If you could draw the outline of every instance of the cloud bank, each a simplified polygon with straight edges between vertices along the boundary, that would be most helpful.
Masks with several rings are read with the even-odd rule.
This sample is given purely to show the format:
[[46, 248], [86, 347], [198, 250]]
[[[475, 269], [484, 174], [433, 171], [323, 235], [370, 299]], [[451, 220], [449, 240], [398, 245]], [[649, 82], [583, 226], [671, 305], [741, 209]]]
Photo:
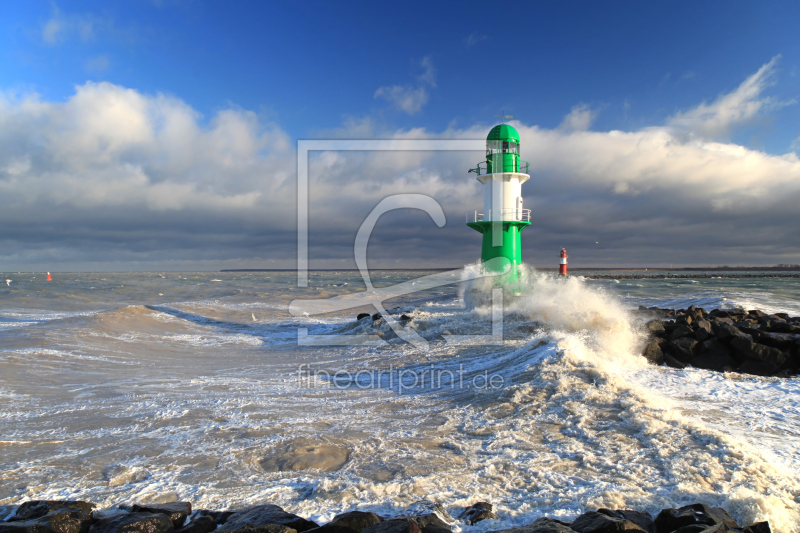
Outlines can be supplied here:
[[[146, 94], [108, 83], [85, 83], [65, 102], [47, 102], [34, 95], [0, 95], [0, 262], [9, 270], [291, 268], [295, 258], [296, 202], [294, 145], [284, 131], [247, 110], [229, 107], [206, 119], [176, 96]], [[589, 131], [595, 112], [583, 105], [575, 106], [556, 130], [514, 122], [521, 135], [522, 157], [530, 162], [532, 179], [523, 186], [526, 207], [532, 209], [532, 226], [523, 232], [524, 259], [536, 265], [555, 266], [559, 248], [567, 246], [572, 266], [800, 263], [800, 241], [796, 229], [800, 222], [800, 162], [796, 154], [773, 155], [723, 140], [734, 128], [783, 106], [763, 94], [774, 78], [775, 59], [729, 93], [640, 131]], [[464, 225], [464, 213], [482, 207], [481, 187], [467, 171], [483, 158], [482, 152], [321, 152], [310, 156], [310, 256], [313, 267], [351, 268], [353, 239], [363, 219], [385, 195], [404, 192], [429, 194], [443, 206], [449, 221], [440, 230], [421, 212], [394, 212], [383, 216], [371, 238], [369, 256], [372, 267], [457, 266], [478, 258], [481, 237]], [[491, 123], [435, 133], [420, 129], [375, 132], [374, 137], [401, 139], [484, 139]], [[348, 138], [365, 133], [364, 124], [352, 121], [335, 133]]]

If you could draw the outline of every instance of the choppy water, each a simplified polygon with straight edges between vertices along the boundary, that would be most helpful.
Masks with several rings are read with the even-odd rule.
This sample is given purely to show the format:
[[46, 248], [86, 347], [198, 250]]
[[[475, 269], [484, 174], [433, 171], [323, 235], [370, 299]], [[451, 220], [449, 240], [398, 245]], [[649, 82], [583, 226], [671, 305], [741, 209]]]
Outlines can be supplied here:
[[[485, 280], [421, 291], [386, 303], [414, 313], [410, 325], [430, 342], [426, 351], [399, 340], [384, 322], [353, 321], [358, 309], [312, 317], [292, 317], [287, 306], [295, 299], [325, 298], [365, 289], [356, 272], [315, 272], [307, 289], [297, 288], [294, 272], [261, 273], [55, 274], [51, 283], [40, 274], [4, 274], [14, 282], [0, 288], [0, 505], [35, 498], [83, 498], [107, 505], [134, 500], [187, 499], [198, 507], [223, 508], [268, 501], [320, 521], [353, 507], [388, 514], [424, 497], [453, 508], [483, 500], [494, 503], [502, 518], [462, 529], [480, 531], [527, 523], [542, 515], [571, 517], [596, 506], [658, 510], [666, 506], [701, 501], [728, 507], [740, 522], [768, 519], [778, 532], [800, 529], [800, 382], [647, 366], [638, 354], [643, 340], [629, 311], [639, 305], [758, 308], [800, 314], [800, 279], [556, 280], [530, 272], [523, 296], [505, 295], [503, 345], [446, 344], [444, 335], [491, 334], [490, 283]], [[313, 335], [381, 333], [385, 346], [310, 347], [296, 344], [299, 326]], [[390, 286], [428, 273], [396, 271], [372, 273], [376, 286]], [[320, 376], [340, 373], [337, 380], [309, 378], [308, 370]]]

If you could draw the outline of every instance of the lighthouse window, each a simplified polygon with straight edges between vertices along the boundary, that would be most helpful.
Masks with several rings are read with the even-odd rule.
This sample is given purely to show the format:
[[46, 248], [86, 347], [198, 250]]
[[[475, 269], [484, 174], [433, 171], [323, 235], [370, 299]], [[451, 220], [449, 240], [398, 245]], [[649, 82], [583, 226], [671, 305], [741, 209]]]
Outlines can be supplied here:
[[509, 153], [518, 154], [519, 152], [519, 146], [517, 143], [513, 142], [505, 142], [505, 141], [501, 144], [503, 144], [503, 152], [505, 153]]

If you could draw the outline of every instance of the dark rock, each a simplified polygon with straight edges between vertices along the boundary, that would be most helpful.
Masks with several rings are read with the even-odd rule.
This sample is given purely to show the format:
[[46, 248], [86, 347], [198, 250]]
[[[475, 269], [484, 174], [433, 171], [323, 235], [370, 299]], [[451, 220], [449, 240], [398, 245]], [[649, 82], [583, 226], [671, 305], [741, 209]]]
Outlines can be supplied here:
[[681, 337], [666, 346], [667, 351], [674, 357], [675, 357], [682, 361], [687, 362], [694, 356], [694, 350], [698, 343], [696, 340], [690, 337]]
[[344, 526], [354, 530], [358, 533], [362, 533], [365, 528], [383, 521], [385, 520], [378, 515], [372, 512], [350, 511], [352, 512], [343, 513], [335, 516], [331, 522], [332, 524], [336, 524]]
[[60, 533], [55, 529], [54, 529], [47, 524], [41, 523], [37, 520], [30, 520], [26, 521], [22, 521], [0, 522], [0, 533]]
[[771, 529], [768, 522], [764, 521], [765, 522], [761, 522], [755, 523], [744, 528], [742, 533], [771, 533]]
[[785, 322], [771, 322], [769, 330], [777, 333], [781, 333], [800, 334], [800, 326], [795, 325]]
[[670, 341], [674, 341], [681, 338], [686, 337], [694, 337], [694, 332], [689, 326], [681, 324], [674, 330], [670, 333], [669, 338]]
[[747, 358], [754, 359], [768, 363], [777, 367], [780, 367], [786, 359], [785, 354], [779, 350], [768, 346], [750, 341], [743, 337], [737, 337], [731, 340], [731, 346]]
[[688, 365], [668, 354], [664, 354], [664, 362], [667, 366], [678, 369], [685, 369]]
[[761, 332], [757, 339], [754, 336], [754, 341], [783, 351], [790, 350], [793, 342], [795, 338], [778, 333]]
[[647, 531], [632, 521], [621, 518], [615, 516], [611, 516], [607, 513], [593, 512], [585, 512], [574, 520], [570, 526], [571, 529], [579, 533], [613, 533], [625, 531], [636, 531], [648, 533]]
[[728, 325], [732, 326], [733, 324], [733, 320], [729, 318], [720, 316], [714, 318], [711, 322], [712, 322], [712, 326], [717, 325], [715, 326], [719, 327], [723, 325]]
[[433, 527], [445, 529], [449, 531], [451, 530], [449, 523], [455, 521], [440, 504], [427, 500], [423, 500], [414, 503], [408, 507], [402, 515], [394, 518], [396, 520], [411, 520], [417, 524], [422, 529], [429, 527]]
[[690, 361], [690, 363], [693, 367], [721, 372], [734, 370], [739, 364], [732, 358], [723, 352], [709, 351], [693, 357]]
[[695, 324], [695, 337], [700, 343], [712, 337], [713, 335], [712, 324], [708, 321], [703, 319], [699, 319]]
[[226, 523], [229, 517], [235, 514], [235, 511], [217, 511], [203, 510], [199, 510], [194, 512], [199, 516], [208, 516], [212, 518], [217, 525], [222, 525]]
[[169, 503], [144, 505], [134, 504], [130, 510], [135, 513], [142, 512], [158, 514], [163, 514], [169, 517], [176, 529], [182, 526], [187, 518], [192, 512], [191, 502], [173, 502]]
[[724, 324], [717, 326], [712, 323], [712, 327], [714, 334], [718, 340], [727, 341], [733, 338], [743, 336], [752, 341], [752, 338], [742, 332], [737, 328], [731, 325]]
[[358, 320], [362, 320], [363, 318], [367, 318], [371, 316], [369, 313], [359, 313], [356, 319]]
[[412, 522], [418, 526], [422, 532], [429, 531], [429, 533], [434, 533], [433, 529], [446, 533], [451, 533], [452, 529], [449, 524], [448, 524], [435, 514], [431, 512], [431, 514], [416, 516], [402, 516], [389, 519], [393, 521]]
[[90, 529], [90, 533], [171, 533], [175, 530], [173, 524], [168, 516], [162, 514], [140, 513], [120, 513], [108, 517], [102, 518], [95, 522]]
[[648, 361], [652, 363], [657, 365], [663, 363], [663, 354], [660, 343], [656, 340], [650, 342], [644, 350], [642, 354]]
[[655, 335], [661, 335], [667, 332], [662, 321], [658, 320], [654, 320], [645, 324], [645, 329], [649, 332]]
[[44, 531], [51, 531], [61, 533], [87, 533], [93, 523], [92, 514], [93, 504], [81, 501], [35, 501], [22, 504], [17, 510], [16, 514], [7, 522], [0, 523], [0, 530], [9, 533], [13, 531], [34, 533]]
[[343, 525], [336, 524], [332, 523], [332, 522], [319, 527], [307, 531], [310, 533], [355, 533], [355, 530]]
[[778, 371], [778, 367], [762, 361], [747, 359], [737, 369], [739, 373], [761, 376], [770, 376], [774, 374]]
[[679, 327], [679, 325], [674, 322], [670, 321], [668, 322], [663, 322], [663, 325], [665, 329], [667, 336], [669, 335]]
[[183, 527], [176, 530], [176, 533], [210, 533], [217, 528], [217, 524], [211, 516], [205, 515], [207, 516], [198, 516]]
[[387, 520], [383, 522], [371, 525], [364, 529], [362, 533], [421, 533], [421, 529], [412, 521], [406, 521], [396, 520]]
[[483, 502], [478, 502], [464, 509], [458, 518], [465, 521], [471, 525], [483, 520], [490, 519], [497, 519], [498, 517], [493, 511], [493, 507], [491, 503]]
[[597, 510], [597, 512], [612, 517], [633, 522], [642, 529], [650, 533], [656, 533], [656, 529], [654, 520], [651, 514], [647, 512], [628, 510], [613, 510], [602, 508]]
[[748, 314], [755, 317], [764, 317], [768, 315], [762, 311], [758, 310], [751, 310], [747, 312], [749, 313]]
[[538, 519], [531, 524], [530, 525], [488, 532], [489, 533], [574, 533], [574, 531], [566, 524], [560, 521], [543, 517]]
[[672, 533], [700, 533], [706, 530], [709, 526], [705, 524], [695, 524], [691, 525], [685, 526], [676, 530]]
[[675, 320], [677, 324], [682, 325], [691, 326], [691, 325], [693, 321], [692, 317], [689, 315], [682, 315], [678, 317]]
[[93, 509], [96, 508], [96, 504], [84, 501], [73, 501], [65, 500], [61, 501], [39, 500], [25, 502], [18, 507], [15, 514], [9, 521], [29, 520], [42, 517], [56, 510], [69, 509], [78, 509], [90, 515]]
[[714, 338], [711, 338], [701, 343], [695, 347], [695, 351], [699, 354], [709, 352], [720, 352], [730, 356], [730, 351], [727, 346], [722, 343]]
[[728, 512], [723, 509], [710, 507], [703, 504], [693, 504], [676, 509], [670, 508], [662, 510], [655, 519], [655, 523], [658, 533], [671, 533], [685, 526], [698, 525], [714, 526], [720, 524], [729, 527], [738, 527]]
[[382, 314], [380, 313], [376, 313], [372, 315], [372, 320], [375, 321], [376, 321], [382, 318]]
[[304, 519], [296, 515], [287, 512], [277, 505], [268, 504], [264, 504], [249, 508], [231, 515], [228, 519], [225, 524], [219, 527], [218, 531], [238, 531], [246, 529], [260, 529], [268, 525], [274, 525], [285, 526], [294, 530], [299, 533], [319, 527], [315, 522]]
[[400, 316], [400, 320], [405, 321], [413, 319], [411, 318], [413, 317], [406, 315], [408, 314], [403, 314]]

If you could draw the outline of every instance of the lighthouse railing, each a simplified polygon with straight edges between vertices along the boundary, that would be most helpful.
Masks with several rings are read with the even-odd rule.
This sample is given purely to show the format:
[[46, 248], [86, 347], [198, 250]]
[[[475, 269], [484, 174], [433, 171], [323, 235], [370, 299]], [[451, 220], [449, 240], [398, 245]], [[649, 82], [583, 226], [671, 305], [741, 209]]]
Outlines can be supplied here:
[[[530, 209], [507, 208], [499, 210], [499, 221], [521, 221], [530, 222]], [[466, 212], [466, 222], [481, 222], [494, 220], [492, 216], [492, 210], [485, 214], [475, 211]]]
[[[483, 161], [478, 163], [477, 167], [468, 171], [468, 173], [475, 173], [479, 176], [488, 173], [488, 161]], [[518, 165], [518, 169], [516, 172], [528, 174], [529, 172], [529, 168], [530, 162], [520, 159]], [[504, 167], [500, 163], [500, 168]]]

